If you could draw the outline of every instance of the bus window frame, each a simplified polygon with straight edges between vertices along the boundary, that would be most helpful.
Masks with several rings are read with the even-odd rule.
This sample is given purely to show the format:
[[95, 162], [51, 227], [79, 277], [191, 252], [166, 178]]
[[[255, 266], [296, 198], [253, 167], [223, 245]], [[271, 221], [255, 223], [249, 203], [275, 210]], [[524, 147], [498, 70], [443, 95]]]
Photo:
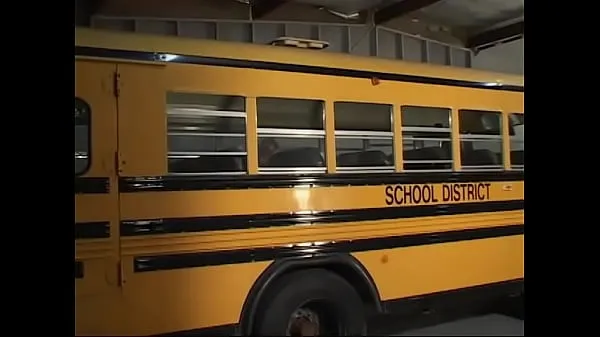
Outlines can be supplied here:
[[[328, 100], [324, 98], [279, 96], [273, 95], [260, 95], [255, 98], [256, 120], [256, 127], [254, 131], [257, 142], [257, 175], [292, 174], [313, 174], [320, 175], [327, 174], [327, 167], [328, 163], [327, 152], [327, 140], [328, 138], [326, 124], [327, 126], [326, 112]], [[269, 138], [299, 138], [319, 140], [323, 142], [323, 166], [299, 167], [262, 167], [260, 164], [260, 145], [262, 137]], [[321, 129], [304, 128], [268, 127], [260, 127], [260, 110], [259, 105], [261, 99], [296, 100], [314, 103], [318, 102], [321, 107], [320, 112], [321, 118]]]
[[[204, 109], [204, 116], [212, 116], [218, 118], [243, 118], [244, 129], [243, 136], [244, 151], [240, 151], [244, 155], [235, 155], [229, 154], [225, 155], [215, 154], [220, 152], [215, 150], [213, 156], [224, 158], [230, 156], [234, 157], [243, 156], [243, 161], [245, 164], [245, 169], [242, 171], [218, 171], [196, 172], [172, 172], [169, 163], [167, 166], [167, 175], [174, 176], [189, 176], [212, 177], [231, 177], [235, 178], [249, 175], [248, 142], [248, 132], [247, 128], [248, 120], [247, 101], [249, 97], [244, 95], [234, 94], [214, 93], [202, 91], [171, 91], [166, 91], [166, 103], [165, 107], [166, 125], [167, 151], [166, 158], [169, 162], [171, 150], [170, 152], [169, 136], [173, 135], [169, 131], [170, 120], [169, 109], [175, 106], [193, 106], [199, 103], [170, 103], [168, 98], [170, 94], [179, 94], [193, 96], [208, 96], [214, 98], [226, 99], [235, 98], [242, 98], [242, 102], [243, 110], [239, 111], [234, 110]], [[207, 132], [207, 135], [202, 137], [215, 137], [213, 133]], [[227, 115], [227, 113], [239, 114], [244, 116]], [[223, 138], [234, 138], [238, 136], [229, 136]], [[226, 112], [221, 116], [216, 116], [223, 112]], [[173, 151], [176, 152], [187, 152], [185, 151]]]
[[[516, 131], [514, 128], [515, 126], [524, 125], [524, 112], [507, 112], [507, 114], [510, 130], [513, 134], [509, 134], [508, 140], [510, 145], [509, 146], [509, 155], [508, 153], [509, 161], [509, 170], [516, 171], [523, 171], [525, 166], [523, 162], [523, 164], [514, 164], [512, 160], [512, 151], [513, 153], [512, 147], [513, 137], [516, 137]], [[519, 124], [513, 125], [511, 117], [513, 115], [520, 115], [523, 119], [523, 123]], [[524, 145], [524, 137], [522, 141]], [[524, 149], [523, 152], [524, 154]]]
[[[344, 100], [332, 100], [333, 106], [334, 128], [332, 137], [335, 139], [335, 145], [336, 163], [335, 172], [346, 174], [353, 173], [362, 174], [385, 173], [392, 173], [396, 172], [395, 160], [396, 156], [395, 141], [396, 137], [394, 125], [395, 118], [394, 114], [395, 106], [393, 103], [384, 103], [372, 101]], [[350, 139], [362, 139], [358, 137], [364, 136], [369, 134], [379, 136], [377, 133], [390, 133], [391, 146], [393, 159], [391, 165], [379, 167], [375, 166], [340, 166], [337, 162], [337, 155], [338, 146], [337, 137], [342, 137], [350, 135]], [[348, 130], [338, 129], [334, 126], [337, 120], [336, 109], [336, 103], [345, 103], [386, 106], [389, 110], [390, 126], [390, 131], [376, 131], [361, 129], [363, 130]], [[357, 133], [355, 137], [352, 133]]]
[[[453, 123], [455, 122], [452, 117], [453, 109], [450, 107], [429, 105], [431, 106], [424, 105], [406, 104], [400, 106], [401, 136], [402, 147], [400, 150], [402, 153], [402, 172], [417, 173], [448, 173], [455, 172], [455, 164], [457, 160], [457, 156], [452, 149], [454, 141], [454, 134]], [[450, 137], [442, 141], [448, 141], [451, 147], [449, 164], [451, 165], [449, 169], [421, 170], [415, 169], [405, 169], [406, 160], [404, 156], [404, 136], [405, 128], [424, 128], [421, 126], [404, 126], [404, 108], [411, 108], [440, 109], [447, 110], [448, 114], [448, 128]], [[423, 163], [427, 163], [427, 160], [423, 160]], [[459, 135], [458, 136], [460, 139], [460, 131], [458, 131]]]
[[[86, 131], [87, 139], [87, 160], [85, 168], [79, 172], [75, 172], [75, 177], [79, 177], [88, 173], [92, 165], [92, 107], [87, 101], [82, 98], [75, 96], [75, 100], [80, 102], [84, 104], [87, 108], [87, 133]], [[78, 126], [75, 123], [75, 116], [74, 119], [74, 126]]]
[[[502, 143], [504, 142], [505, 135], [504, 135], [502, 119], [505, 112], [499, 109], [473, 108], [457, 108], [458, 116], [458, 121], [457, 139], [459, 146], [458, 156], [460, 156], [460, 171], [467, 172], [500, 172], [507, 171], [503, 164], [487, 165], [465, 165], [463, 159], [463, 150], [462, 152], [463, 141], [478, 142], [477, 136], [484, 136], [481, 138], [488, 138], [493, 139], [493, 137], [497, 137], [501, 145], [501, 154], [502, 158], [507, 155], [511, 155], [505, 153]], [[498, 135], [488, 135], [484, 133], [480, 134], [462, 134], [461, 129], [463, 123], [462, 118], [464, 112], [484, 113], [497, 114], [499, 118], [499, 131]], [[483, 119], [481, 122], [483, 127]], [[464, 135], [468, 136], [463, 138]]]

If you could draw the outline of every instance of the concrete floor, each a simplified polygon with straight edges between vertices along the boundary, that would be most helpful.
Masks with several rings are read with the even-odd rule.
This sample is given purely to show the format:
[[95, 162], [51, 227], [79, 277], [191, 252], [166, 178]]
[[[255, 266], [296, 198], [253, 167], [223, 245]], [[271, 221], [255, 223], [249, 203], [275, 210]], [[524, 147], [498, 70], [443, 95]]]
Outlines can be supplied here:
[[489, 314], [491, 315], [480, 316], [437, 325], [419, 329], [406, 331], [396, 334], [392, 334], [392, 336], [524, 336], [524, 321], [514, 318], [497, 314]]

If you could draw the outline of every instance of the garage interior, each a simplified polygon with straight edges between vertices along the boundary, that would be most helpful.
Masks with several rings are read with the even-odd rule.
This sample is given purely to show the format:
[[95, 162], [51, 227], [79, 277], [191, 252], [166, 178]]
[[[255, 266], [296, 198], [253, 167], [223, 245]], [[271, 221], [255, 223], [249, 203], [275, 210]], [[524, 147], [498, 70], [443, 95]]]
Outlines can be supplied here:
[[328, 41], [329, 46], [325, 51], [480, 69], [506, 73], [523, 74], [524, 14], [524, 0], [297, 0], [293, 1], [273, 0], [133, 0], [126, 1], [110, 0], [77, 0], [76, 5], [76, 25], [114, 30], [241, 42], [265, 44], [281, 36], [286, 36]]

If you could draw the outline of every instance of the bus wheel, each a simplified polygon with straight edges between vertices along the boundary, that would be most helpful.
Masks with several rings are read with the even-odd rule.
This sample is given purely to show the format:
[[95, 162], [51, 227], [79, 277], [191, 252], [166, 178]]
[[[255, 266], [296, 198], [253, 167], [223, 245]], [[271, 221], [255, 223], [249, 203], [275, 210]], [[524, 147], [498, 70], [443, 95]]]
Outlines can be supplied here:
[[363, 303], [359, 295], [348, 282], [336, 274], [320, 269], [309, 269], [290, 273], [282, 277], [271, 287], [267, 290], [258, 308], [255, 335], [270, 336], [366, 336], [365, 312]]

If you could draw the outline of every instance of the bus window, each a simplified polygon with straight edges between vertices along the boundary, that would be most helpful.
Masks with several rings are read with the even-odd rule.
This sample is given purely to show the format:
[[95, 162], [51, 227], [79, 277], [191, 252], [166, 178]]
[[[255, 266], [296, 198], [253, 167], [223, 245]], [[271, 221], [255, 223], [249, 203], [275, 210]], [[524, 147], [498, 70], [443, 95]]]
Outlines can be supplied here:
[[411, 106], [404, 106], [401, 108], [402, 116], [402, 123], [403, 165], [405, 171], [418, 171], [437, 172], [452, 171], [452, 165], [451, 126], [450, 127], [451, 110], [446, 108]]
[[336, 171], [341, 172], [394, 172], [394, 167], [392, 112], [392, 106], [388, 104], [360, 103], [351, 102], [334, 102], [337, 167]]
[[497, 170], [503, 168], [502, 157], [501, 112], [470, 110], [459, 110], [459, 123], [461, 150], [461, 161], [463, 169], [472, 170]]
[[325, 161], [324, 101], [302, 99], [268, 98], [257, 98], [258, 149], [259, 163], [259, 173], [301, 173], [305, 172], [322, 173], [326, 172]]
[[509, 121], [514, 132], [514, 133], [510, 138], [510, 156], [511, 168], [516, 170], [520, 170], [524, 169], [524, 114], [520, 113], [509, 114]]
[[90, 130], [91, 108], [85, 101], [79, 98], [75, 97], [75, 108], [74, 121], [75, 129], [74, 133], [75, 139], [75, 176], [85, 173], [88, 169], [90, 164]]
[[169, 174], [224, 175], [238, 175], [247, 173], [246, 126], [245, 98], [240, 96], [182, 93], [167, 93], [167, 112], [168, 164]]

